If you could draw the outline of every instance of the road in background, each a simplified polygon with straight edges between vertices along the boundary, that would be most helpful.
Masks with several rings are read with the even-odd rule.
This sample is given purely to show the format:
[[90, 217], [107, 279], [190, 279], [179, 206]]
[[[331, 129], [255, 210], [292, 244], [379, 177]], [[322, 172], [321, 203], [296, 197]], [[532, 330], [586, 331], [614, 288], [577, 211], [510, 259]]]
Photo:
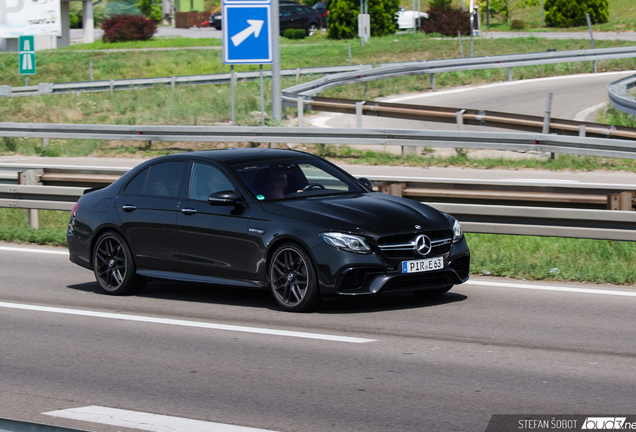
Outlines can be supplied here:
[[[67, 256], [6, 250], [2, 247], [26, 247], [0, 244], [0, 330], [3, 347], [0, 357], [0, 416], [105, 432], [128, 429], [46, 416], [42, 412], [94, 405], [282, 431], [476, 431], [483, 432], [492, 414], [623, 414], [631, 412], [636, 380], [634, 372], [636, 330], [630, 324], [636, 299], [631, 289], [575, 284], [561, 285], [581, 292], [518, 289], [496, 285], [505, 279], [477, 278], [436, 299], [420, 299], [407, 293], [330, 302], [321, 312], [302, 314], [278, 312], [268, 292], [170, 282], [153, 282], [137, 297], [114, 297], [101, 294], [91, 272], [69, 262]], [[126, 315], [374, 339], [365, 343], [337, 342], [117, 319]], [[117, 314], [114, 319], [56, 313], [58, 308]], [[44, 311], [9, 309], [6, 304], [51, 307]], [[589, 287], [610, 295], [593, 294]]]

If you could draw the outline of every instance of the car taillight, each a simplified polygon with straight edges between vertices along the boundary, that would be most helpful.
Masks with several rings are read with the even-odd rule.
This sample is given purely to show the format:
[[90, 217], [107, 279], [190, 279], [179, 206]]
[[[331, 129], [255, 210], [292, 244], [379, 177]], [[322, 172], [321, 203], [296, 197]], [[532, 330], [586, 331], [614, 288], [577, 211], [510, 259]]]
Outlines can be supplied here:
[[73, 207], [71, 211], [71, 218], [75, 215], [78, 210], [79, 210], [80, 206], [79, 202], [73, 206]]

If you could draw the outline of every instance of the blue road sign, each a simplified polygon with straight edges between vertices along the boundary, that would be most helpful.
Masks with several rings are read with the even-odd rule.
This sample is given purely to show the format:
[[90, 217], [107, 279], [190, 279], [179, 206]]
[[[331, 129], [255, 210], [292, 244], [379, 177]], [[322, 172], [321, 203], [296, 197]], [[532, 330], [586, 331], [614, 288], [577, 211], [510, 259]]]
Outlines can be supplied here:
[[261, 2], [234, 4], [223, 4], [223, 40], [224, 62], [228, 64], [255, 64], [272, 63], [271, 10], [270, 3]]

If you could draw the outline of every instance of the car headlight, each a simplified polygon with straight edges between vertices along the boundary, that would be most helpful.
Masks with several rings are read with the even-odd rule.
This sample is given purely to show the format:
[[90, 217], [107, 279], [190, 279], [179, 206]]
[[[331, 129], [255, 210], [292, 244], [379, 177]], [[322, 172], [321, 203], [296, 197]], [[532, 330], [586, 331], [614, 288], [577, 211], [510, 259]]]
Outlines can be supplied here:
[[363, 254], [371, 253], [371, 250], [363, 237], [348, 234], [333, 232], [320, 233], [321, 238], [328, 244], [333, 247], [344, 251]]
[[458, 220], [455, 219], [455, 221], [453, 225], [453, 243], [457, 243], [458, 242], [462, 239], [463, 235], [461, 225]]

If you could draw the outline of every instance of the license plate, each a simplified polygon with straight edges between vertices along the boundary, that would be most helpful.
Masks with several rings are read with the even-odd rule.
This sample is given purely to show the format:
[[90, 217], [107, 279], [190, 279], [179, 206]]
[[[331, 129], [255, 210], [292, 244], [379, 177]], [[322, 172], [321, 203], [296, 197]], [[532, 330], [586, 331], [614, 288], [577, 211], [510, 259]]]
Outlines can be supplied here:
[[442, 269], [444, 266], [442, 257], [435, 257], [426, 259], [405, 261], [402, 262], [402, 273], [414, 273], [423, 272]]

